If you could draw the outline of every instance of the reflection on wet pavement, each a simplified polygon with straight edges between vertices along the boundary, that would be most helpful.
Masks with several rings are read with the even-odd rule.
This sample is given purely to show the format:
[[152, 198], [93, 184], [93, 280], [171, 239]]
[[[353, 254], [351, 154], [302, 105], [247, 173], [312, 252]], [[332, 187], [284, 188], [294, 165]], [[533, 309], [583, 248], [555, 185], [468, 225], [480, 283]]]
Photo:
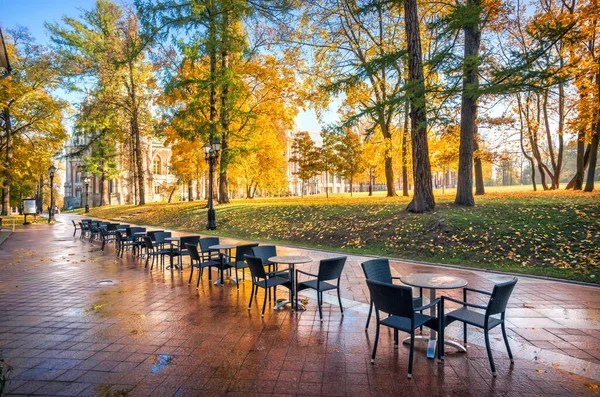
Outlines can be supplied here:
[[[347, 312], [342, 319], [335, 294], [324, 298], [324, 322], [318, 321], [315, 293], [300, 294], [308, 301], [308, 311], [293, 314], [289, 309], [267, 311], [262, 319], [257, 304], [247, 311], [250, 292], [249, 276], [240, 288], [215, 286], [207, 281], [206, 272], [198, 290], [188, 285], [189, 271], [186, 259], [184, 273], [144, 269], [143, 262], [128, 255], [117, 260], [111, 245], [103, 253], [97, 246], [71, 237], [72, 227], [62, 224], [53, 226], [39, 225], [17, 230], [0, 248], [0, 353], [13, 368], [7, 394], [90, 395], [353, 395], [365, 396], [374, 395], [511, 395], [598, 395], [600, 347], [600, 289], [521, 277], [509, 305], [507, 315], [510, 341], [516, 360], [511, 367], [500, 336], [495, 329], [491, 340], [499, 376], [492, 379], [480, 331], [470, 329], [468, 353], [464, 354], [448, 351], [443, 365], [425, 357], [425, 345], [416, 345], [413, 380], [406, 380], [408, 347], [393, 348], [393, 334], [383, 329], [375, 365], [368, 363], [374, 336], [373, 325], [365, 334], [364, 327], [368, 310], [367, 290], [359, 263], [366, 258], [350, 255], [342, 279], [342, 299]], [[487, 273], [433, 267], [393, 261], [394, 276], [434, 272], [465, 278], [473, 288], [490, 290], [497, 277]], [[280, 248], [280, 253], [309, 256], [316, 260], [340, 254], [293, 248]], [[450, 326], [447, 331], [451, 338], [461, 339], [461, 327]], [[317, 272], [317, 262], [301, 266], [302, 270]], [[460, 298], [461, 290], [437, 292]], [[473, 304], [486, 303], [473, 295]]]

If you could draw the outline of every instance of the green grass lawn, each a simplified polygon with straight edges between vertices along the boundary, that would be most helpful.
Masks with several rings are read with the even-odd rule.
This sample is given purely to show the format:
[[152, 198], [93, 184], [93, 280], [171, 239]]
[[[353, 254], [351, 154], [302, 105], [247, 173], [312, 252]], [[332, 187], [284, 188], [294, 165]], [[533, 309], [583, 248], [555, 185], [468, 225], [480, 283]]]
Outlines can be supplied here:
[[129, 222], [201, 233], [235, 237], [247, 240], [267, 241], [355, 253], [391, 256], [399, 258], [539, 275], [598, 283], [600, 278], [600, 193], [548, 192], [532, 192], [522, 187], [510, 190], [504, 188], [488, 189], [486, 196], [478, 197], [474, 209], [453, 206], [454, 192], [446, 189], [445, 195], [436, 190], [436, 211], [425, 214], [412, 214], [405, 211], [409, 198], [402, 197], [388, 198], [381, 196], [369, 197], [365, 194], [324, 196], [305, 198], [238, 200], [216, 208], [218, 230], [210, 234], [205, 230], [206, 220], [205, 202], [155, 203], [144, 206], [116, 206], [91, 209], [90, 215], [110, 219], [134, 213], [140, 213], [128, 219]]

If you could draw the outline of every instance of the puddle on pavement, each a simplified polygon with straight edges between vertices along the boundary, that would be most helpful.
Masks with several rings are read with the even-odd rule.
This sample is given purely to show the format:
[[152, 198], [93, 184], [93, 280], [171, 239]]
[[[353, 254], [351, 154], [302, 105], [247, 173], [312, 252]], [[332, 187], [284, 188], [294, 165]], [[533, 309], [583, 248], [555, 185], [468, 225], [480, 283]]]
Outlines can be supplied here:
[[117, 284], [114, 281], [110, 280], [101, 280], [103, 281], [98, 281], [97, 284], [103, 286], [112, 286]]
[[173, 358], [171, 355], [156, 355], [154, 361], [155, 359], [155, 364], [152, 370], [151, 369], [151, 373], [156, 373], [162, 370], [168, 366], [172, 362]]

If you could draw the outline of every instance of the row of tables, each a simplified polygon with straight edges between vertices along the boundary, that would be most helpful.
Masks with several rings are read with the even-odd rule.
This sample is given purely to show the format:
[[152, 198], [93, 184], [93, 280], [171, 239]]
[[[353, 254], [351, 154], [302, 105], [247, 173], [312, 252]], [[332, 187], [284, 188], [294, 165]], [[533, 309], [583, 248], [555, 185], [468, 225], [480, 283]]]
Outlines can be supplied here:
[[[401, 282], [409, 286], [421, 288], [429, 289], [430, 293], [429, 299], [432, 301], [436, 299], [438, 289], [448, 290], [461, 288], [467, 286], [467, 281], [462, 278], [440, 274], [430, 273], [418, 273], [400, 277]], [[288, 255], [279, 255], [268, 258], [269, 262], [280, 264], [288, 265], [290, 272], [290, 278], [291, 286], [289, 299], [278, 301], [275, 306], [276, 310], [290, 304], [297, 310], [305, 310], [305, 308], [300, 302], [294, 301], [295, 291], [295, 265], [310, 263], [314, 260], [308, 256]], [[429, 336], [419, 335], [414, 338], [418, 341], [426, 341], [428, 344], [427, 353], [427, 357], [433, 359], [435, 356], [435, 351], [437, 343], [437, 332], [432, 329]], [[221, 243], [208, 248], [218, 252], [222, 266], [226, 256], [231, 257], [231, 250], [235, 249], [240, 244], [225, 243]], [[455, 348], [461, 352], [465, 352], [467, 348], [456, 342], [445, 339], [444, 343]], [[174, 249], [173, 244], [180, 242], [180, 237], [175, 236], [166, 238], [165, 241], [169, 242]], [[215, 281], [215, 285], [224, 285], [225, 280], [224, 275], [224, 270], [221, 270], [220, 280]], [[430, 308], [430, 316], [437, 317], [437, 308], [434, 306]], [[137, 233], [135, 235], [146, 236], [148, 232]], [[237, 278], [230, 277], [229, 280], [238, 283]], [[403, 343], [410, 343], [410, 337], [404, 339]], [[171, 268], [178, 265], [173, 265], [171, 256]]]

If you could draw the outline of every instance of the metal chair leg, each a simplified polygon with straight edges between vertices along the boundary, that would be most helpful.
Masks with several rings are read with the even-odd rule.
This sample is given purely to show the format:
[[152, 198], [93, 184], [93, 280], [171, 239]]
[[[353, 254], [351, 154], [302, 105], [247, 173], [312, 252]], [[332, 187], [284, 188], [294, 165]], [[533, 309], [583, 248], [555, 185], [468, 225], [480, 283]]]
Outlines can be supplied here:
[[501, 329], [502, 331], [503, 337], [511, 363], [514, 363], [513, 355], [512, 354], [509, 344], [505, 328], [505, 324], [504, 321], [501, 325]]
[[495, 365], [493, 359], [491, 348], [489, 340], [489, 334], [488, 330], [484, 330], [484, 334], [487, 352], [491, 367], [492, 373], [493, 376], [496, 377], [496, 372]]
[[380, 326], [379, 321], [377, 321], [376, 326], [376, 332], [374, 345], [372, 354], [371, 363], [374, 364], [374, 362], [376, 355], [379, 338], [380, 330]]

